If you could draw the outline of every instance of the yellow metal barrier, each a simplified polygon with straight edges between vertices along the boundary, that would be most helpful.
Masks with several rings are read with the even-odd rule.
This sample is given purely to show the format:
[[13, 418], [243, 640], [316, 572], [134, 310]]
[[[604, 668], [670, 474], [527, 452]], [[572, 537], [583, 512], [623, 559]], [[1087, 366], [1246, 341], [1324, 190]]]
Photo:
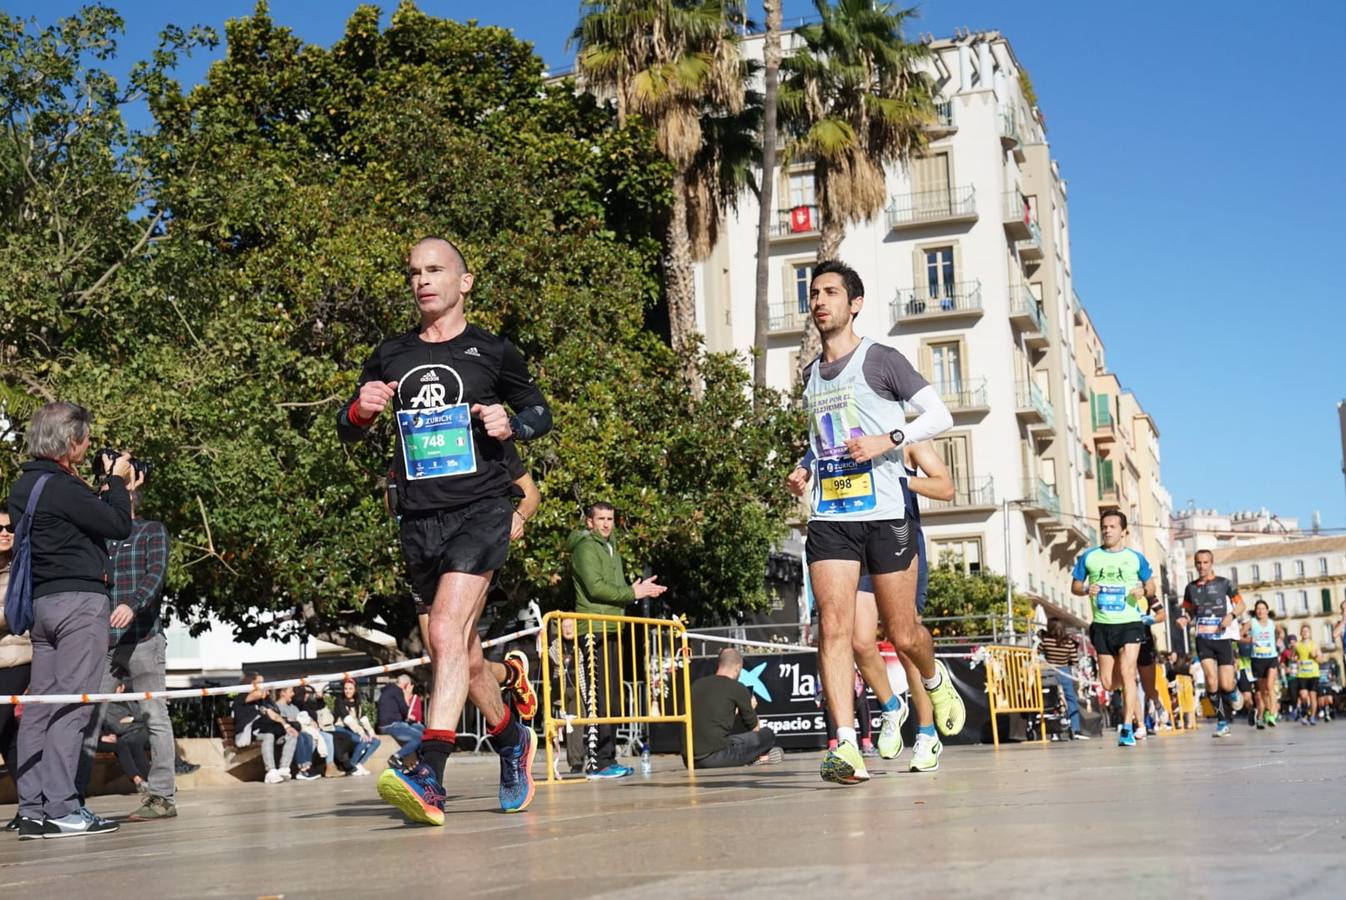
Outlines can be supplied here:
[[[583, 780], [558, 778], [554, 758], [555, 737], [568, 728], [633, 723], [682, 723], [685, 731], [685, 756], [689, 772], [694, 764], [690, 695], [690, 656], [685, 625], [680, 621], [553, 611], [542, 617], [542, 673], [544, 728], [549, 782]], [[623, 687], [629, 680], [636, 686], [628, 707]], [[616, 697], [609, 685], [617, 685]]]
[[1155, 688], [1159, 697], [1164, 710], [1167, 714], [1170, 725], [1175, 730], [1183, 730], [1184, 726], [1174, 714], [1173, 702], [1165, 675], [1165, 669], [1161, 666], [1154, 666]]
[[1030, 648], [992, 645], [987, 647], [986, 686], [994, 745], [999, 748], [997, 714], [1014, 712], [1025, 713], [1034, 712], [1038, 714], [1040, 739], [1043, 743], [1047, 742], [1041, 667], [1034, 650]]
[[1178, 710], [1179, 715], [1182, 719], [1184, 727], [1190, 729], [1198, 729], [1197, 704], [1193, 679], [1188, 675], [1176, 675]]

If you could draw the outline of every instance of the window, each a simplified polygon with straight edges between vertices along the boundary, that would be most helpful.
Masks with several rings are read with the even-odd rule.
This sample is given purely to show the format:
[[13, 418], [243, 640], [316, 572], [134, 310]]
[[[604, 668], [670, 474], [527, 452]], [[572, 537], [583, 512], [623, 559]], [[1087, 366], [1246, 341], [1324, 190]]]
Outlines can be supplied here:
[[809, 291], [812, 279], [812, 263], [805, 263], [793, 265], [793, 295], [797, 312], [801, 314], [807, 314], [809, 310]]
[[968, 505], [973, 501], [972, 492], [977, 486], [972, 483], [969, 461], [970, 453], [968, 434], [955, 434], [942, 436], [934, 440], [935, 447], [940, 453], [950, 471], [950, 476], [955, 488], [954, 504]]
[[799, 172], [793, 172], [788, 175], [787, 195], [789, 199], [790, 208], [816, 206], [816, 184], [813, 169], [808, 170]]
[[1325, 622], [1321, 624], [1322, 630], [1322, 639], [1320, 643], [1320, 647], [1333, 647], [1335, 644], [1334, 624], [1329, 622]]
[[1328, 561], [1326, 557], [1322, 557], [1318, 559], [1318, 567], [1319, 575], [1328, 575]]
[[930, 382], [942, 397], [956, 396], [961, 392], [962, 378], [960, 341], [936, 343], [929, 345], [931, 372]]
[[1301, 558], [1300, 560], [1296, 560], [1294, 565], [1296, 578], [1301, 578], [1305, 577], [1305, 563]]
[[1285, 596], [1283, 592], [1277, 592], [1275, 595], [1275, 611], [1278, 616], [1283, 617], [1287, 614], [1287, 610], [1285, 600]]
[[1251, 569], [1251, 581], [1256, 583], [1261, 581], [1260, 564], [1252, 564]]
[[947, 305], [941, 302], [941, 308], [953, 309], [955, 276], [954, 248], [950, 246], [927, 249], [925, 255], [927, 296], [932, 300], [948, 300]]
[[1279, 581], [1283, 578], [1282, 564], [1276, 561], [1273, 565], [1273, 576], [1274, 580]]
[[932, 558], [937, 561], [937, 565], [961, 570], [968, 574], [978, 574], [982, 571], [980, 538], [955, 538], [932, 542], [933, 552]]
[[1322, 588], [1320, 597], [1322, 614], [1330, 614], [1333, 612], [1332, 607], [1332, 601], [1331, 590], [1328, 588]]
[[1297, 614], [1305, 615], [1309, 613], [1309, 603], [1307, 591], [1301, 590], [1297, 592], [1297, 603], [1296, 610]]

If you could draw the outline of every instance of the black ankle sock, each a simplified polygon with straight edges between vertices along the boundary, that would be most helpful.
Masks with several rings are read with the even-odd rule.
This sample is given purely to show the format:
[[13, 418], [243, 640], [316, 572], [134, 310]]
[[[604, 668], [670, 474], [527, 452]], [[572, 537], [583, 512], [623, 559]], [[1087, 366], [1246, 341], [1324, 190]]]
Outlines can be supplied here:
[[441, 784], [443, 783], [444, 769], [448, 759], [454, 749], [454, 745], [446, 741], [438, 740], [426, 740], [421, 743], [418, 752], [419, 761], [429, 766], [434, 773], [436, 778]]
[[522, 730], [514, 726], [514, 718], [508, 706], [506, 706], [504, 719], [493, 728], [487, 730], [493, 745], [498, 751], [514, 747], [519, 743]]

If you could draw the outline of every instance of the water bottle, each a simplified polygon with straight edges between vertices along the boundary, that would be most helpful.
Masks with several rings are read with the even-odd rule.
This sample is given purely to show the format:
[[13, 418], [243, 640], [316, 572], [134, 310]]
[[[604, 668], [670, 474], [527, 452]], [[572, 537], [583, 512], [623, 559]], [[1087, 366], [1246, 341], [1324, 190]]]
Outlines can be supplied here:
[[641, 773], [643, 777], [649, 777], [652, 773], [652, 764], [650, 748], [648, 742], [643, 745], [640, 763]]

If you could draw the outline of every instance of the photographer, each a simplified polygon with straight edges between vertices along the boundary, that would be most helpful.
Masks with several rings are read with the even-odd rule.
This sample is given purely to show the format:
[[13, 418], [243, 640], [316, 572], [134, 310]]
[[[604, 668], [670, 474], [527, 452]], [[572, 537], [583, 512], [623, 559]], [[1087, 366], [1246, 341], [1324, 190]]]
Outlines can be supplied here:
[[[132, 694], [166, 689], [166, 642], [161, 615], [162, 594], [169, 560], [169, 536], [162, 523], [139, 516], [142, 489], [148, 466], [135, 460], [130, 490], [132, 529], [127, 539], [109, 542], [112, 575], [109, 643], [99, 692], [110, 692], [121, 682]], [[166, 700], [139, 701], [150, 735], [151, 763], [147, 795], [140, 806], [128, 816], [128, 821], [147, 821], [175, 817], [175, 743]], [[77, 782], [82, 794], [92, 772], [92, 764], [104, 711], [98, 711], [100, 726], [86, 742]], [[110, 462], [110, 453], [101, 450], [94, 470]]]
[[[108, 642], [110, 569], [105, 540], [126, 538], [131, 532], [131, 509], [126, 486], [133, 473], [129, 454], [118, 456], [102, 493], [94, 493], [77, 472], [90, 447], [90, 413], [73, 403], [55, 402], [44, 405], [34, 415], [25, 439], [32, 461], [25, 463], [7, 501], [12, 522], [18, 523], [39, 480], [48, 475], [32, 518], [30, 537], [34, 623], [30, 633], [33, 647], [29, 692], [34, 695], [93, 693], [100, 687]], [[21, 718], [18, 751], [19, 834], [21, 839], [104, 833], [117, 830], [117, 824], [94, 815], [82, 806], [75, 784], [82, 743], [92, 723], [94, 708], [86, 704], [64, 706], [29, 704]]]

